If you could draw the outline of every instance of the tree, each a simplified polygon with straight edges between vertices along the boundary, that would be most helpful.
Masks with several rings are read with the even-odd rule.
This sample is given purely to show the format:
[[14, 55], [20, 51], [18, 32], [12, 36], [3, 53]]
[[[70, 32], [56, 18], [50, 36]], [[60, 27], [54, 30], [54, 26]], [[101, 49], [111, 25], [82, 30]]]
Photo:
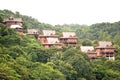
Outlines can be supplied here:
[[6, 64], [4, 63], [0, 63], [0, 79], [3, 80], [21, 80], [18, 78], [22, 77], [18, 74], [17, 73], [14, 69], [10, 67]]
[[106, 32], [100, 32], [98, 39], [102, 41], [110, 41], [111, 39], [111, 35], [110, 35]]
[[[2, 13], [0, 13], [0, 23], [4, 22], [3, 21], [3, 17], [6, 16]], [[0, 12], [1, 12], [1, 11], [0, 10]]]
[[105, 65], [107, 60], [106, 57], [102, 57], [97, 59], [93, 62], [91, 68], [92, 66], [92, 72], [95, 77], [95, 80], [102, 80], [105, 76], [106, 73], [104, 72], [108, 69], [106, 65]]
[[101, 80], [119, 80], [120, 78], [120, 73], [112, 70], [111, 69], [107, 69], [105, 72], [105, 77]]
[[116, 44], [120, 46], [120, 35], [118, 34], [114, 36], [114, 38], [113, 42]]
[[83, 40], [82, 43], [83, 46], [92, 46], [92, 42], [91, 41], [87, 39], [88, 40]]
[[30, 74], [31, 80], [34, 80], [32, 79], [37, 80], [35, 79], [44, 80], [57, 80], [55, 79], [60, 80], [64, 80], [64, 75], [62, 73], [57, 70], [55, 70], [51, 67], [45, 64], [39, 63], [34, 63], [33, 65], [32, 63]]
[[84, 78], [89, 79], [90, 78], [91, 70], [90, 64], [86, 56], [85, 58], [85, 55], [82, 55], [85, 53], [82, 53], [78, 50], [75, 48], [71, 48], [69, 49], [68, 49], [64, 52], [62, 56], [63, 56], [62, 59], [64, 61], [67, 63], [71, 64], [73, 68], [77, 73], [76, 75], [72, 76], [72, 79], [70, 80], [80, 78]]

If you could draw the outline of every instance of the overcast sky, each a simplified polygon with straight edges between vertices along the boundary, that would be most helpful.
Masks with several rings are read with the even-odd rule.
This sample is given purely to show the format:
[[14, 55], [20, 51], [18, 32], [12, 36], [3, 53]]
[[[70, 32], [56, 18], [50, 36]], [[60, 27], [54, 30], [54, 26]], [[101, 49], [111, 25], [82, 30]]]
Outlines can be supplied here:
[[21, 14], [31, 16], [37, 19], [41, 22], [48, 23], [53, 25], [58, 24], [63, 24], [65, 23], [70, 24], [72, 23], [77, 24], [75, 23], [81, 24], [85, 24], [90, 25], [95, 23], [108, 22], [113, 22], [120, 21], [120, 0], [0, 0], [0, 9], [7, 9], [15, 12], [16, 11], [20, 12]]

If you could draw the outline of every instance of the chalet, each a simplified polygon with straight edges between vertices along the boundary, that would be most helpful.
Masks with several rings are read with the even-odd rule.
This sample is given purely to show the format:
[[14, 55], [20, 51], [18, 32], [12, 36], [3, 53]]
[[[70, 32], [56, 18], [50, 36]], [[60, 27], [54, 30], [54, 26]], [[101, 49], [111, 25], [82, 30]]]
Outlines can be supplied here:
[[55, 34], [57, 33], [53, 30], [44, 30], [42, 31], [42, 35], [39, 36], [42, 37], [44, 36], [45, 37], [57, 37], [59, 36]]
[[103, 57], [101, 56], [107, 57], [110, 61], [111, 59], [114, 60], [114, 51], [115, 47], [113, 47], [111, 42], [107, 42], [103, 41], [105, 42], [100, 41], [99, 40], [98, 45], [96, 48], [97, 56], [99, 57]]
[[87, 53], [87, 54], [91, 61], [92, 60], [93, 60], [97, 58], [97, 53], [95, 51], [93, 46], [81, 46], [80, 48], [81, 52], [83, 52]]
[[15, 29], [19, 34], [21, 40], [22, 39], [23, 31], [23, 26], [22, 28], [23, 22], [21, 18], [19, 18], [9, 17], [8, 19], [4, 19], [2, 23], [6, 26], [6, 27]]
[[59, 38], [46, 38], [46, 41], [43, 43], [41, 44], [46, 48], [50, 48], [52, 46], [56, 46], [54, 47], [61, 48], [62, 47], [62, 43], [59, 43], [61, 42], [57, 39]]
[[12, 28], [19, 32], [22, 32], [23, 31], [23, 27], [22, 27], [18, 25], [11, 25], [10, 28]]
[[27, 29], [27, 34], [30, 35], [38, 34], [38, 29]]
[[74, 46], [76, 46], [78, 42], [78, 38], [74, 32], [62, 32], [62, 37], [60, 37], [60, 42], [67, 46], [69, 45]]
[[4, 19], [3, 22], [3, 24], [7, 27], [12, 28], [21, 33], [23, 32], [23, 26], [22, 28], [23, 23], [21, 18], [19, 18], [9, 17], [8, 19]]
[[23, 22], [21, 18], [15, 18], [11, 16], [12, 17], [7, 18], [9, 19], [4, 19], [3, 22], [6, 26], [6, 27], [10, 27], [12, 25], [17, 25], [22, 26], [23, 24]]
[[27, 29], [27, 35], [34, 35], [36, 39], [38, 39], [39, 33], [38, 34], [38, 29]]
[[42, 30], [42, 35], [39, 35], [38, 39], [41, 43], [45, 43], [46, 39], [49, 38], [58, 38], [58, 35], [56, 35], [55, 31], [51, 30]]
[[51, 36], [56, 35], [56, 32], [53, 30], [43, 30], [42, 33], [42, 35], [47, 36]]
[[39, 35], [38, 39], [42, 44], [45, 48], [48, 48], [52, 46], [56, 46], [61, 47], [62, 45], [59, 40], [58, 37], [59, 36], [55, 34], [57, 33], [53, 30], [43, 30], [42, 33], [42, 35]]
[[18, 33], [20, 37], [20, 39], [22, 39], [23, 31], [23, 27], [22, 27], [19, 25], [12, 25], [9, 27], [15, 29]]

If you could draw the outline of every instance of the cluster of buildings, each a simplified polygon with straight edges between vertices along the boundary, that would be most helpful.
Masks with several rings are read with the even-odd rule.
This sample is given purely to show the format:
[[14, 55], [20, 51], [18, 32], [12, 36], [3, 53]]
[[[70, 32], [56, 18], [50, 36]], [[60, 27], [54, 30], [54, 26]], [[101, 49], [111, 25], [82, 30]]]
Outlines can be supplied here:
[[21, 18], [15, 18], [11, 16], [11, 17], [8, 18], [3, 20], [3, 25], [4, 23], [6, 27], [14, 28], [15, 29], [19, 32], [24, 32], [22, 30], [23, 26], [22, 28], [23, 24], [23, 22]]
[[[41, 43], [45, 48], [50, 48], [52, 46], [56, 46], [58, 48], [62, 48], [62, 46], [74, 46], [74, 47], [78, 45], [78, 38], [74, 32], [62, 32], [62, 36], [60, 37], [58, 36], [54, 30], [42, 30], [42, 34], [39, 34], [37, 29], [28, 29], [26, 34], [30, 35], [34, 35]], [[109, 60], [113, 60], [115, 59], [114, 56], [114, 52], [115, 46], [114, 48], [111, 42], [99, 41], [98, 44], [98, 46], [94, 48], [93, 46], [80, 46], [81, 53], [82, 52], [83, 52], [87, 53], [88, 57], [92, 60], [96, 59], [100, 57], [104, 57], [103, 56], [109, 59]], [[23, 22], [21, 18], [19, 18], [9, 17], [8, 19], [4, 19], [3, 24], [5, 24], [7, 28], [8, 27], [13, 28], [21, 34], [22, 32], [23, 34]]]
[[75, 33], [73, 32], [63, 32], [61, 37], [58, 36], [54, 30], [43, 30], [41, 35], [38, 36], [38, 39], [42, 44], [45, 48], [48, 48], [52, 46], [57, 46], [55, 47], [61, 48], [61, 47], [66, 45], [67, 47], [67, 45], [76, 46], [78, 41], [78, 38], [77, 38]]
[[[74, 32], [63, 32], [61, 37], [58, 36], [54, 30], [42, 30], [42, 34], [40, 36], [37, 29], [28, 29], [26, 32], [27, 35], [34, 35], [41, 43], [45, 48], [50, 48], [51, 46], [55, 46], [59, 48], [60, 48], [65, 45], [68, 46], [68, 45], [75, 46], [77, 45], [78, 39], [78, 38]], [[11, 17], [8, 18], [3, 20], [3, 24], [7, 27], [15, 29], [15, 30], [21, 34], [24, 32], [23, 29], [22, 25], [23, 27], [23, 22], [21, 18], [15, 18], [11, 16]]]
[[99, 41], [98, 44], [98, 46], [94, 48], [93, 46], [81, 46], [80, 49], [81, 51], [87, 53], [88, 57], [92, 60], [96, 59], [100, 57], [105, 57], [109, 59], [110, 60], [115, 60], [114, 54], [115, 52], [114, 53], [115, 48], [112, 44], [111, 42], [103, 41]]
[[[45, 48], [49, 48], [53, 46], [58, 47], [56, 48], [61, 48], [63, 46], [69, 46], [67, 45], [72, 46], [77, 46], [78, 42], [78, 38], [74, 32], [62, 32], [62, 36], [60, 38], [59, 35], [58, 36], [54, 30], [42, 30], [42, 34], [38, 35], [37, 39], [38, 39]], [[28, 32], [27, 34], [36, 35], [37, 32], [38, 34], [37, 30], [38, 32], [37, 28], [36, 30], [32, 29], [28, 29], [27, 33]]]

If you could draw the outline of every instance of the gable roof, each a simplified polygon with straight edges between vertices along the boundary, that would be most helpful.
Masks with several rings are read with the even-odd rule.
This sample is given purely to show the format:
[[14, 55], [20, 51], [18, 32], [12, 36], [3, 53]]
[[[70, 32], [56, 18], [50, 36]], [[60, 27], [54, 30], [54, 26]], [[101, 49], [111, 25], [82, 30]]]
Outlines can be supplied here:
[[86, 52], [87, 53], [89, 51], [94, 51], [94, 47], [92, 46], [81, 46], [80, 48], [82, 52]]
[[98, 45], [102, 47], [112, 46], [112, 43], [110, 42], [102, 41], [104, 42], [100, 41], [99, 40]]
[[112, 42], [104, 41], [99, 41], [98, 43], [98, 47], [95, 48], [115, 48], [112, 46]]
[[75, 32], [62, 32], [62, 37], [68, 38], [71, 37], [76, 37], [76, 36]]
[[23, 28], [19, 25], [11, 25], [10, 28], [15, 28], [13, 29], [20, 28], [20, 29]]
[[38, 33], [38, 29], [27, 29], [27, 34], [37, 34]]
[[48, 36], [55, 35], [56, 34], [54, 30], [43, 30], [42, 32], [44, 36]]
[[59, 38], [47, 38], [47, 43], [52, 44], [60, 43], [61, 42], [57, 39]]
[[22, 18], [18, 18], [10, 17], [6, 19], [5, 18], [3, 22], [12, 22], [10, 21], [18, 22], [22, 22]]

